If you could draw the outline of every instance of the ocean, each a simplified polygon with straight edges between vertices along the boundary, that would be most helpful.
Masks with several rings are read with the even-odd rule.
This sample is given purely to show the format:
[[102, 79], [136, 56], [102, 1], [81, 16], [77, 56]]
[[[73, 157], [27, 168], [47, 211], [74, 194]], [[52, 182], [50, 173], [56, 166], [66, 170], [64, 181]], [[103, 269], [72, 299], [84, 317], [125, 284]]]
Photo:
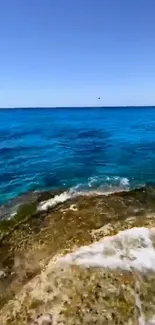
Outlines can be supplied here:
[[99, 108], [72, 108], [0, 109], [0, 256], [0, 325], [55, 324], [86, 325], [97, 324], [155, 325], [155, 107]]
[[26, 192], [38, 190], [55, 189], [72, 189], [76, 191], [83, 191], [114, 192], [112, 191], [126, 190], [142, 186], [149, 183], [155, 183], [155, 107], [117, 107], [113, 108], [109, 107], [99, 108], [43, 108], [0, 109], [0, 204], [6, 203], [10, 199], [15, 198]]

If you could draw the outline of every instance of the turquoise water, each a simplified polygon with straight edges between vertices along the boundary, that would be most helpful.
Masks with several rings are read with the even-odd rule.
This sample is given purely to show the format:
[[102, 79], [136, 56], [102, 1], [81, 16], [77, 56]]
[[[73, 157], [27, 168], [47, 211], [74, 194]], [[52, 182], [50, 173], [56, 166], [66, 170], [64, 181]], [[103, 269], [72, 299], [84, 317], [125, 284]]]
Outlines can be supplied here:
[[152, 182], [155, 183], [155, 107], [131, 108], [127, 108], [77, 108], [49, 109], [45, 108], [39, 109], [14, 109], [0, 110], [0, 203], [4, 203], [8, 200], [28, 191], [58, 188], [72, 188], [85, 191], [96, 190], [101, 191], [114, 190], [139, 186]]

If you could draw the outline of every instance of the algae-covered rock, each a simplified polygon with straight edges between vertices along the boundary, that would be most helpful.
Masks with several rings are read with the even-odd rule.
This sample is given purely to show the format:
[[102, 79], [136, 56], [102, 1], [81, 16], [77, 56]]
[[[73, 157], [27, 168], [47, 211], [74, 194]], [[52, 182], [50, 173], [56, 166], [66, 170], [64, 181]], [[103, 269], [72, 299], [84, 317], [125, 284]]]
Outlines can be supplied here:
[[6, 233], [8, 232], [16, 226], [14, 225], [18, 225], [20, 221], [25, 221], [23, 220], [30, 218], [28, 217], [33, 217], [33, 215], [35, 215], [37, 211], [37, 202], [33, 202], [28, 204], [23, 204], [19, 206], [17, 210], [14, 214], [15, 215], [11, 216], [8, 218], [0, 220], [0, 234]]
[[[142, 316], [143, 324], [151, 322], [155, 313], [155, 276], [154, 271], [151, 267], [144, 271], [138, 268], [133, 268], [141, 256], [141, 262], [147, 262], [149, 254], [154, 254], [154, 231], [145, 242], [139, 231], [139, 237], [133, 238], [132, 234], [124, 241], [119, 241], [117, 235], [114, 241], [116, 248], [106, 246], [102, 254], [102, 267], [98, 262], [100, 255], [97, 250], [92, 250], [91, 244], [96, 241], [100, 244], [110, 236], [114, 236], [120, 231], [137, 227], [148, 229], [155, 227], [155, 190], [152, 186], [128, 192], [115, 193], [108, 196], [102, 195], [79, 196], [68, 197], [67, 201], [51, 207], [48, 211], [40, 211], [37, 204], [52, 198], [51, 193], [37, 195], [33, 202], [24, 203], [18, 207], [16, 215], [6, 220], [0, 220], [0, 275], [0, 304], [0, 325], [30, 325], [39, 314], [51, 314], [53, 324], [75, 325], [88, 324], [106, 325], [121, 324], [138, 325]], [[115, 259], [119, 251], [120, 267], [109, 268], [105, 261]], [[147, 255], [134, 255], [136, 247], [136, 254], [143, 254], [141, 249], [147, 249]], [[82, 251], [90, 254], [81, 255], [81, 251], [77, 250], [83, 245]], [[66, 261], [59, 258], [67, 254]], [[72, 256], [75, 263], [70, 263], [70, 257]], [[77, 252], [76, 256], [70, 255], [73, 252]], [[97, 261], [92, 265], [89, 260]], [[124, 267], [125, 263], [132, 267]], [[87, 262], [83, 264], [84, 258]]]

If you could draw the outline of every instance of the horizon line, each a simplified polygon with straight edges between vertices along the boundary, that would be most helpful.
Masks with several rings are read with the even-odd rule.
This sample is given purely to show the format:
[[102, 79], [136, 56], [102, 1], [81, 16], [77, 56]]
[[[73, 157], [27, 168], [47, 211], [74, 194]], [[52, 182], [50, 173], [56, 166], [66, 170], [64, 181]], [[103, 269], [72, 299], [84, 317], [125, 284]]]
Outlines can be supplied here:
[[46, 109], [67, 109], [65, 108], [71, 109], [80, 108], [78, 109], [89, 108], [107, 108], [155, 108], [155, 105], [119, 105], [113, 106], [109, 105], [107, 106], [28, 106], [6, 107], [0, 107], [0, 110], [15, 109]]

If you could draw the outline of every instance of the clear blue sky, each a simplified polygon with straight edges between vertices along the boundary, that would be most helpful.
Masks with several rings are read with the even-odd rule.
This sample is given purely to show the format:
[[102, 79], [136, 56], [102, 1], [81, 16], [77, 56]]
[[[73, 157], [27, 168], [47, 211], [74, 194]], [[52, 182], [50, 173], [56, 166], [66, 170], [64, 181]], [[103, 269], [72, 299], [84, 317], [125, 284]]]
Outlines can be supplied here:
[[[155, 0], [0, 0], [0, 107], [43, 106], [124, 105], [155, 105]], [[97, 97], [101, 97], [100, 102]]]

